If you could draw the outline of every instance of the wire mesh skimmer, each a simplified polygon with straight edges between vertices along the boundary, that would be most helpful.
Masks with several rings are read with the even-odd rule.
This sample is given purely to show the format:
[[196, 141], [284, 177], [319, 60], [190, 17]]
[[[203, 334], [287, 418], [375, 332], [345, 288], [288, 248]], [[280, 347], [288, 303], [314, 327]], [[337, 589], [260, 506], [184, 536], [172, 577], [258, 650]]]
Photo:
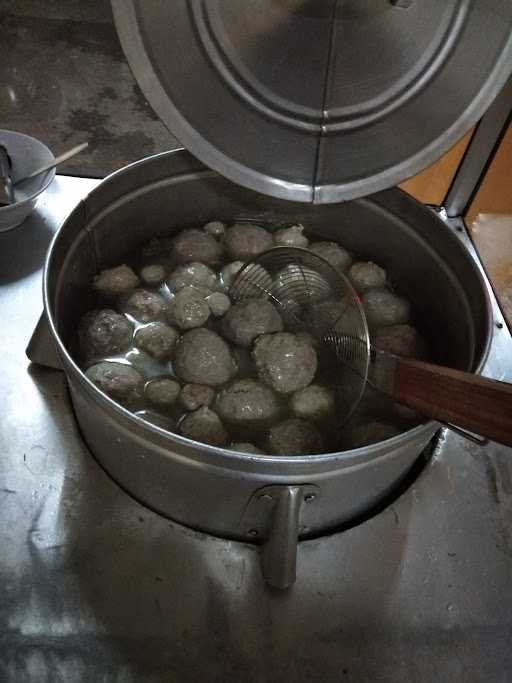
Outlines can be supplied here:
[[330, 380], [337, 388], [339, 424], [343, 424], [357, 408], [367, 386], [370, 365], [372, 369], [372, 385], [395, 400], [447, 425], [472, 432], [512, 446], [512, 385], [453, 369], [399, 357], [371, 348], [367, 321], [360, 299], [346, 277], [331, 266], [326, 260], [309, 250], [295, 247], [275, 247], [249, 262], [239, 271], [230, 288], [230, 295], [235, 302], [261, 297], [271, 300], [281, 313], [287, 331], [307, 333], [314, 336], [320, 363], [329, 369]]

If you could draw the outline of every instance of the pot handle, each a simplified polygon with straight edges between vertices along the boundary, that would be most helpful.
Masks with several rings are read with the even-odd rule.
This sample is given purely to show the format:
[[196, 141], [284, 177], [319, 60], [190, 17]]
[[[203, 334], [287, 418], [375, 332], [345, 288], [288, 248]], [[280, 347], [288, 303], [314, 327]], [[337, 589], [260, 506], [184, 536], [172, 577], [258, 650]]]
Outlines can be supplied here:
[[285, 589], [294, 584], [296, 577], [297, 547], [298, 543], [300, 515], [303, 499], [302, 486], [282, 486], [276, 496], [276, 500], [273, 508], [269, 534], [261, 550], [261, 562], [262, 572], [266, 582], [274, 588]]
[[320, 491], [317, 486], [309, 484], [298, 484], [296, 485], [269, 485], [254, 492], [245, 510], [242, 520], [243, 533], [249, 538], [260, 539], [261, 547], [260, 557], [262, 573], [266, 583], [274, 588], [286, 589], [293, 585], [296, 579], [296, 569], [299, 535], [312, 526], [315, 514], [313, 502], [319, 498]]
[[43, 311], [32, 335], [26, 350], [26, 354], [30, 361], [35, 364], [54, 369], [63, 370], [62, 366], [53, 341], [45, 312]]
[[396, 400], [438, 421], [453, 424], [457, 427], [478, 434], [506, 445], [512, 446], [512, 384], [472, 374], [419, 361], [400, 358], [396, 362], [393, 395]]

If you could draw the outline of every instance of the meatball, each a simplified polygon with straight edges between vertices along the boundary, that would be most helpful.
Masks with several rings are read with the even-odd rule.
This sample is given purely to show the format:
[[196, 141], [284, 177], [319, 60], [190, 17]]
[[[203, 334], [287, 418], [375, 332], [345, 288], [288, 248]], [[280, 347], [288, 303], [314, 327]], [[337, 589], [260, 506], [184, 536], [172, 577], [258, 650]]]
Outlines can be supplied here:
[[349, 267], [352, 261], [350, 254], [335, 242], [323, 241], [321, 242], [317, 242], [310, 245], [310, 250], [326, 260], [333, 268], [341, 272], [345, 272]]
[[217, 277], [215, 272], [205, 264], [198, 262], [193, 262], [186, 265], [177, 267], [170, 275], [166, 282], [171, 290], [176, 292], [182, 288], [189, 285], [191, 286], [204, 287], [212, 290], [216, 287]]
[[251, 223], [243, 224], [235, 224], [226, 230], [224, 237], [224, 245], [228, 255], [234, 260], [238, 260], [247, 261], [272, 248], [273, 244], [273, 239], [271, 234], [263, 228], [257, 225]]
[[166, 302], [158, 293], [143, 289], [137, 289], [121, 302], [121, 308], [123, 312], [129, 315], [138, 321], [144, 323], [153, 322], [164, 315], [166, 308]]
[[307, 387], [293, 394], [290, 401], [290, 408], [294, 415], [305, 420], [320, 421], [334, 415], [336, 406], [336, 399], [334, 390], [326, 386], [318, 384], [312, 384]]
[[98, 292], [110, 298], [114, 298], [120, 295], [128, 292], [138, 286], [140, 280], [131, 268], [124, 264], [114, 268], [102, 270], [94, 279], [93, 288]]
[[140, 272], [140, 276], [143, 283], [150, 286], [158, 286], [164, 281], [166, 272], [163, 266], [158, 264], [152, 264], [144, 267]]
[[399, 324], [377, 329], [373, 338], [373, 345], [376, 349], [404, 357], [424, 360], [428, 358], [428, 350], [427, 343], [413, 326], [406, 324]]
[[337, 301], [333, 300], [328, 300], [316, 303], [312, 306], [310, 310], [305, 312], [304, 319], [304, 323], [314, 330], [317, 336], [320, 337], [340, 320], [347, 310], [349, 305], [347, 300], [343, 299]]
[[167, 406], [172, 406], [177, 400], [181, 390], [180, 384], [177, 382], [168, 378], [161, 378], [150, 381], [146, 384], [144, 390], [145, 397], [153, 404], [164, 407]]
[[123, 316], [110, 309], [91, 311], [82, 317], [79, 328], [79, 335], [82, 352], [85, 358], [101, 357], [124, 352], [129, 348], [132, 339], [133, 325]]
[[205, 328], [197, 328], [187, 332], [178, 340], [175, 352], [174, 368], [178, 377], [185, 382], [215, 386], [221, 385], [233, 378], [237, 371], [237, 365], [226, 342], [216, 333]]
[[210, 235], [216, 238], [220, 238], [224, 235], [226, 227], [224, 223], [220, 221], [211, 221], [204, 225], [203, 230]]
[[221, 273], [221, 277], [222, 285], [225, 290], [229, 289], [233, 281], [238, 273], [245, 264], [245, 262], [241, 261], [235, 261], [228, 264], [222, 269]]
[[109, 362], [103, 361], [92, 366], [86, 370], [86, 376], [100, 389], [111, 398], [124, 405], [129, 405], [135, 403], [141, 398], [143, 389], [143, 380], [142, 376], [139, 372], [129, 365], [115, 362]]
[[324, 321], [325, 324], [331, 326], [335, 324], [344, 314], [349, 306], [349, 302], [345, 299], [341, 299], [336, 301], [329, 300], [318, 303], [315, 307], [318, 314], [319, 320]]
[[134, 339], [134, 344], [158, 360], [169, 358], [173, 352], [179, 335], [177, 331], [163, 322], [154, 322], [138, 330]]
[[225, 446], [228, 442], [228, 435], [218, 415], [205, 405], [197, 410], [186, 415], [179, 425], [179, 430], [182, 435], [191, 439], [217, 446]]
[[344, 435], [344, 441], [350, 448], [357, 448], [381, 441], [392, 437], [399, 433], [399, 429], [394, 425], [387, 422], [374, 420], [369, 422], [359, 422], [352, 425], [348, 426]]
[[363, 305], [367, 318], [368, 324], [371, 328], [388, 326], [405, 323], [409, 322], [410, 312], [410, 303], [385, 288], [371, 289], [363, 295]]
[[194, 287], [188, 286], [182, 289], [177, 293], [169, 307], [169, 318], [179, 327], [184, 330], [200, 327], [207, 321], [210, 315], [210, 308], [202, 293]]
[[219, 261], [222, 255], [222, 248], [217, 240], [209, 234], [199, 229], [189, 229], [183, 231], [176, 236], [173, 244], [172, 255], [173, 261], [177, 264], [183, 264], [191, 262], [212, 263]]
[[324, 449], [324, 442], [321, 434], [315, 426], [304, 420], [296, 418], [291, 418], [274, 426], [269, 430], [268, 439], [269, 449], [271, 453], [278, 455], [303, 455], [321, 453]]
[[376, 264], [372, 262], [357, 262], [352, 265], [348, 272], [348, 277], [357, 292], [362, 293], [371, 289], [384, 287], [386, 282], [386, 271]]
[[227, 295], [220, 292], [214, 292], [206, 297], [206, 302], [207, 302], [211, 312], [215, 317], [221, 317], [226, 314], [229, 309], [231, 305], [231, 301]]
[[231, 444], [230, 450], [236, 451], [248, 454], [265, 454], [263, 451], [251, 443], [247, 442], [236, 442]]
[[215, 398], [215, 392], [211, 387], [198, 384], [185, 384], [181, 390], [180, 399], [181, 404], [189, 411], [193, 411], [203, 406], [210, 406], [213, 402]]
[[162, 415], [156, 412], [148, 410], [142, 410], [135, 412], [136, 416], [141, 418], [153, 425], [170, 432], [174, 431], [175, 427], [175, 423], [172, 419], [167, 416]]
[[274, 244], [277, 246], [285, 246], [305, 248], [309, 245], [309, 241], [303, 233], [305, 228], [299, 224], [283, 229], [279, 230], [274, 233]]
[[262, 299], [241, 302], [233, 305], [223, 318], [222, 325], [222, 332], [227, 339], [240, 346], [249, 347], [259, 335], [283, 331], [283, 321], [273, 304]]
[[222, 390], [217, 397], [215, 407], [219, 415], [226, 423], [252, 433], [265, 429], [278, 418], [281, 410], [279, 400], [275, 393], [269, 388], [254, 379], [241, 379], [235, 381], [230, 385]]
[[263, 335], [256, 340], [252, 354], [255, 361], [259, 377], [266, 384], [281, 393], [291, 393], [304, 388], [312, 382], [317, 369], [317, 355], [315, 350], [304, 338], [288, 333], [278, 333], [269, 335]]

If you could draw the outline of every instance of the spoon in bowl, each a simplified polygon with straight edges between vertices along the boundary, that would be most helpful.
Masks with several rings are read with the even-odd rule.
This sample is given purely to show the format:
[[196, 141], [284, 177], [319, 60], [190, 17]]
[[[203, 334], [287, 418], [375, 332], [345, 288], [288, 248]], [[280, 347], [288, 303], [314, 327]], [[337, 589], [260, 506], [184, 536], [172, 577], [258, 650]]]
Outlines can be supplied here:
[[51, 162], [44, 165], [27, 175], [17, 180], [13, 184], [14, 188], [28, 180], [52, 169], [61, 163], [73, 157], [84, 150], [88, 146], [88, 142], [85, 142], [78, 145], [58, 156]]

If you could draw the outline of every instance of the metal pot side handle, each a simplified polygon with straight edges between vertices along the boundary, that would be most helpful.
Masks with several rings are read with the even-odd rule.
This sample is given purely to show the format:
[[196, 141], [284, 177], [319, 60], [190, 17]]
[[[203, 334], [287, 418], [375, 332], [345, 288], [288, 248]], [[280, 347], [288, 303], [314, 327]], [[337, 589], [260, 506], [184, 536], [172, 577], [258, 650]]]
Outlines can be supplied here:
[[28, 358], [32, 363], [45, 367], [59, 370], [63, 370], [62, 365], [53, 341], [45, 312], [43, 312], [40, 317], [26, 349], [26, 354]]
[[317, 499], [319, 495], [318, 487], [308, 484], [294, 486], [270, 485], [256, 491], [248, 503], [242, 522], [245, 534], [252, 540], [261, 539], [261, 568], [264, 579], [269, 586], [279, 589], [286, 589], [292, 586], [296, 579], [297, 552], [300, 533], [307, 531], [304, 508]]

